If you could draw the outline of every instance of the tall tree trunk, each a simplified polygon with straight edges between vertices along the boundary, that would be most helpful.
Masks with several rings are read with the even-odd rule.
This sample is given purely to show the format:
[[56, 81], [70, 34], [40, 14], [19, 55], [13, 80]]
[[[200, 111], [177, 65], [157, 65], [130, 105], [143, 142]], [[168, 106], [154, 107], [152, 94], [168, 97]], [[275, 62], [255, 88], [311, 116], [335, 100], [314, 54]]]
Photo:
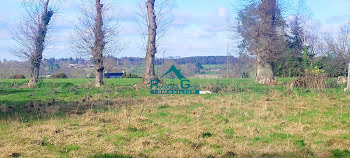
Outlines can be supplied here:
[[146, 5], [147, 9], [148, 25], [148, 37], [147, 50], [145, 60], [145, 68], [144, 73], [143, 82], [145, 85], [149, 85], [151, 80], [156, 79], [154, 67], [155, 59], [155, 55], [157, 51], [156, 48], [156, 30], [157, 28], [155, 11], [154, 10], [154, 6], [155, 0], [147, 0]]
[[94, 31], [95, 40], [94, 42], [94, 46], [92, 50], [93, 51], [93, 55], [95, 67], [95, 86], [97, 87], [101, 87], [99, 86], [103, 85], [103, 77], [104, 77], [103, 73], [104, 69], [103, 62], [103, 50], [105, 46], [104, 36], [103, 29], [102, 9], [103, 6], [100, 1], [101, 0], [96, 0], [96, 21]]
[[47, 32], [47, 25], [48, 27], [50, 21], [53, 14], [53, 11], [50, 10], [49, 12], [48, 8], [49, 0], [47, 0], [44, 4], [44, 10], [40, 20], [40, 22], [38, 30], [36, 34], [34, 43], [35, 47], [34, 52], [30, 58], [31, 66], [31, 77], [32, 77], [28, 84], [28, 87], [33, 87], [38, 82], [40, 66], [42, 58], [42, 54], [45, 48], [45, 40]]
[[264, 85], [270, 85], [274, 84], [275, 81], [271, 64], [267, 62], [261, 56], [257, 55], [257, 65], [256, 82], [257, 82]]
[[38, 81], [39, 79], [40, 61], [39, 63], [36, 63], [32, 64], [31, 69], [31, 78], [28, 84], [28, 87], [32, 88], [32, 86], [33, 88]]
[[257, 82], [264, 85], [270, 85], [274, 84], [275, 81], [271, 63], [272, 59], [275, 57], [277, 50], [276, 39], [277, 41], [276, 24], [276, 13], [277, 9], [276, 4], [276, 0], [261, 0], [261, 3], [259, 7], [259, 16], [262, 22], [262, 26], [260, 31], [262, 35], [263, 38], [261, 43], [263, 44], [258, 47], [261, 47], [257, 55], [257, 65], [256, 82]]

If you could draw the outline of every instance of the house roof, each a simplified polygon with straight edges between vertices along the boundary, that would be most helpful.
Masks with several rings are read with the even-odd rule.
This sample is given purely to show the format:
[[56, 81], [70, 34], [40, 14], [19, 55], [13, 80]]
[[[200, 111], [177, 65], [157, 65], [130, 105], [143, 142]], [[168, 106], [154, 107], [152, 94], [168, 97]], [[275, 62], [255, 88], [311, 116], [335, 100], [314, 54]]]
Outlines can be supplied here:
[[123, 75], [125, 73], [105, 73], [105, 75]]

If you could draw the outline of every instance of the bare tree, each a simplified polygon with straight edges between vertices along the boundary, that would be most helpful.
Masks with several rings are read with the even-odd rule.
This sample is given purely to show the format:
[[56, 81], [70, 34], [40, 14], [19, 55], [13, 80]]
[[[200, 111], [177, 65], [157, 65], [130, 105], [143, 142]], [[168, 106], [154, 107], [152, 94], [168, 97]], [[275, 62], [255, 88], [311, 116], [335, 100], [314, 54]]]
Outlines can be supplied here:
[[261, 2], [259, 3], [252, 2], [239, 12], [238, 17], [238, 32], [243, 38], [241, 46], [246, 48], [249, 53], [256, 55], [257, 63], [256, 82], [261, 84], [268, 85], [275, 83], [274, 75], [272, 69], [272, 63], [277, 54], [282, 52], [285, 48], [284, 40], [281, 35], [282, 26], [284, 25], [284, 21], [281, 16], [281, 12], [276, 1], [277, 0], [261, 0]]
[[120, 51], [120, 46], [116, 38], [118, 33], [118, 21], [113, 11], [113, 5], [108, 3], [102, 4], [100, 0], [94, 0], [95, 2], [91, 0], [86, 1], [87, 6], [84, 6], [82, 10], [82, 16], [79, 20], [79, 24], [76, 26], [75, 33], [76, 40], [72, 42], [75, 51], [85, 55], [89, 55], [93, 57], [93, 62], [95, 66], [95, 86], [100, 87], [103, 83], [104, 72], [104, 68], [103, 59], [106, 54], [112, 54]]
[[340, 27], [340, 31], [337, 37], [338, 44], [337, 49], [338, 47], [339, 57], [340, 55], [343, 59], [344, 58], [350, 54], [350, 24], [346, 24], [346, 25]]
[[30, 62], [31, 78], [28, 84], [28, 87], [33, 87], [38, 82], [40, 69], [40, 65], [43, 57], [43, 53], [46, 47], [47, 39], [48, 25], [49, 25], [53, 15], [54, 15], [54, 11], [49, 7], [49, 0], [42, 0], [34, 1], [24, 2], [23, 3], [26, 11], [26, 15], [22, 23], [18, 27], [18, 29], [14, 32], [12, 37], [17, 43], [17, 48], [14, 48], [12, 51], [13, 54]]
[[338, 32], [336, 34], [326, 33], [324, 36], [321, 44], [324, 57], [325, 63], [327, 63], [325, 67], [326, 71], [327, 71], [331, 74], [330, 75], [335, 77], [339, 76], [346, 75], [347, 71], [347, 63], [349, 62], [350, 58], [350, 24], [346, 24], [346, 25], [340, 27]]
[[334, 35], [329, 33], [326, 33], [323, 38], [324, 44], [324, 52], [327, 53], [332, 53], [336, 56], [345, 60], [346, 57], [350, 55], [350, 24], [347, 24], [340, 27], [339, 26], [339, 31], [338, 33]]
[[114, 72], [120, 70], [118, 67], [118, 60], [115, 58], [111, 56], [107, 56], [104, 58], [105, 72]]
[[169, 28], [173, 20], [169, 15], [173, 7], [175, 0], [157, 0], [157, 2], [154, 0], [146, 0], [146, 9], [140, 5], [140, 12], [138, 13], [139, 17], [139, 26], [141, 31], [141, 35], [143, 40], [142, 45], [142, 51], [146, 52], [145, 63], [145, 68], [143, 76], [144, 81], [142, 82], [146, 85], [148, 85], [152, 79], [157, 79], [154, 69], [155, 56], [159, 47], [160, 40], [165, 34]]

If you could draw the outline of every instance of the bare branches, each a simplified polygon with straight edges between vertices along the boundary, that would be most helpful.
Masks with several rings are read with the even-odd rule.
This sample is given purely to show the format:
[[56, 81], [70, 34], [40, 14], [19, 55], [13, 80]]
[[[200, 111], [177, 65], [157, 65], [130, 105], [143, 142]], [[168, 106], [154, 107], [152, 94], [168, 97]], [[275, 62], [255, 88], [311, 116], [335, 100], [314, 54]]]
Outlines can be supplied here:
[[[142, 52], [146, 52], [145, 63], [145, 68], [143, 76], [144, 81], [142, 82], [147, 86], [151, 80], [156, 79], [154, 67], [155, 57], [157, 50], [159, 46], [160, 40], [165, 34], [173, 20], [170, 15], [170, 13], [174, 5], [175, 0], [146, 0], [142, 5], [142, 1], [139, 6], [140, 8], [138, 24], [139, 24], [142, 40], [142, 48], [141, 46]], [[145, 8], [143, 4], [147, 4]]]
[[[94, 46], [95, 36], [94, 30], [97, 10], [96, 9], [94, 0], [83, 0], [84, 5], [81, 9], [81, 16], [78, 20], [79, 22], [75, 26], [75, 31], [74, 35], [71, 40], [72, 46], [73, 51], [84, 56], [92, 56], [91, 52]], [[103, 50], [103, 55], [114, 55], [120, 52], [123, 47], [118, 39], [119, 29], [119, 20], [117, 14], [115, 13], [116, 7], [114, 4], [103, 1], [103, 6], [101, 11], [102, 13], [102, 32], [106, 43]]]
[[346, 24], [348, 25], [345, 25], [341, 27], [340, 26], [340, 31], [338, 35], [337, 40], [339, 44], [338, 45], [338, 51], [340, 56], [345, 57], [345, 56], [350, 54], [350, 24]]
[[47, 37], [48, 27], [54, 13], [54, 12], [49, 6], [49, 0], [40, 0], [36, 1], [32, 0], [28, 2], [23, 2], [23, 5], [26, 11], [26, 16], [24, 16], [23, 21], [19, 25], [17, 29], [12, 36], [13, 40], [17, 42], [17, 47], [13, 48], [12, 51], [13, 54], [23, 59], [30, 61], [31, 74], [32, 78], [28, 84], [29, 87], [32, 87], [38, 80], [40, 66], [44, 50], [45, 50], [47, 41]]
[[170, 28], [170, 27], [174, 20], [172, 16], [171, 17], [171, 12], [175, 4], [175, 0], [165, 0], [163, 1], [159, 1], [159, 3], [156, 3], [156, 7], [155, 5], [156, 11], [156, 15], [157, 15], [156, 19], [158, 36], [157, 37], [157, 41], [161, 41], [159, 40], [164, 37], [166, 33]]
[[[157, 47], [161, 44], [161, 40], [166, 34], [172, 24], [174, 20], [172, 14], [171, 16], [171, 12], [174, 7], [176, 1], [174, 0], [156, 0], [154, 5], [156, 18], [157, 28], [157, 35], [156, 39]], [[149, 23], [148, 24], [147, 8], [144, 6], [146, 2], [146, 0], [144, 0], [139, 3], [139, 12], [135, 13], [138, 15], [138, 23], [140, 32], [141, 40], [142, 38], [141, 48], [143, 52], [146, 52], [146, 48], [148, 31], [148, 27]]]
[[104, 67], [103, 60], [105, 55], [110, 54], [116, 54], [121, 48], [118, 42], [117, 37], [119, 31], [118, 28], [118, 22], [116, 14], [112, 11], [116, 8], [114, 8], [113, 4], [107, 2], [103, 3], [99, 0], [85, 0], [86, 6], [82, 6], [82, 15], [79, 19], [79, 23], [75, 29], [75, 41], [72, 41], [73, 47], [75, 51], [81, 54], [85, 55], [92, 56], [95, 67], [95, 86], [100, 87], [103, 83], [103, 75]]
[[332, 54], [343, 59], [347, 56], [349, 56], [350, 54], [350, 24], [348, 24], [341, 26], [339, 29], [339, 31], [335, 36], [329, 33], [326, 33], [323, 38], [323, 52], [327, 54], [327, 55]]

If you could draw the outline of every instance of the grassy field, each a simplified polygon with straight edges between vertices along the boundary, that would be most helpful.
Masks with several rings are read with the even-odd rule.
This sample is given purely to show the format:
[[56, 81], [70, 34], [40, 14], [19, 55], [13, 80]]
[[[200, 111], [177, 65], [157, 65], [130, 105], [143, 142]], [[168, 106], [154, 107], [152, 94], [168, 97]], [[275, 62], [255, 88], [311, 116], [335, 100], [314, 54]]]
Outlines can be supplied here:
[[[334, 88], [329, 88], [320, 92], [307, 89], [290, 89], [283, 86], [266, 87], [256, 84], [250, 79], [191, 79], [192, 84], [201, 84], [203, 90], [216, 89], [216, 93], [201, 95], [150, 95], [147, 87], [140, 86], [141, 79], [106, 79], [106, 85], [98, 89], [93, 88], [92, 79], [44, 79], [33, 89], [22, 88], [28, 80], [0, 80], [0, 157], [131, 157], [246, 157], [350, 157], [350, 94], [341, 92], [345, 85], [339, 85]], [[294, 79], [278, 79], [282, 82], [289, 82]]]

